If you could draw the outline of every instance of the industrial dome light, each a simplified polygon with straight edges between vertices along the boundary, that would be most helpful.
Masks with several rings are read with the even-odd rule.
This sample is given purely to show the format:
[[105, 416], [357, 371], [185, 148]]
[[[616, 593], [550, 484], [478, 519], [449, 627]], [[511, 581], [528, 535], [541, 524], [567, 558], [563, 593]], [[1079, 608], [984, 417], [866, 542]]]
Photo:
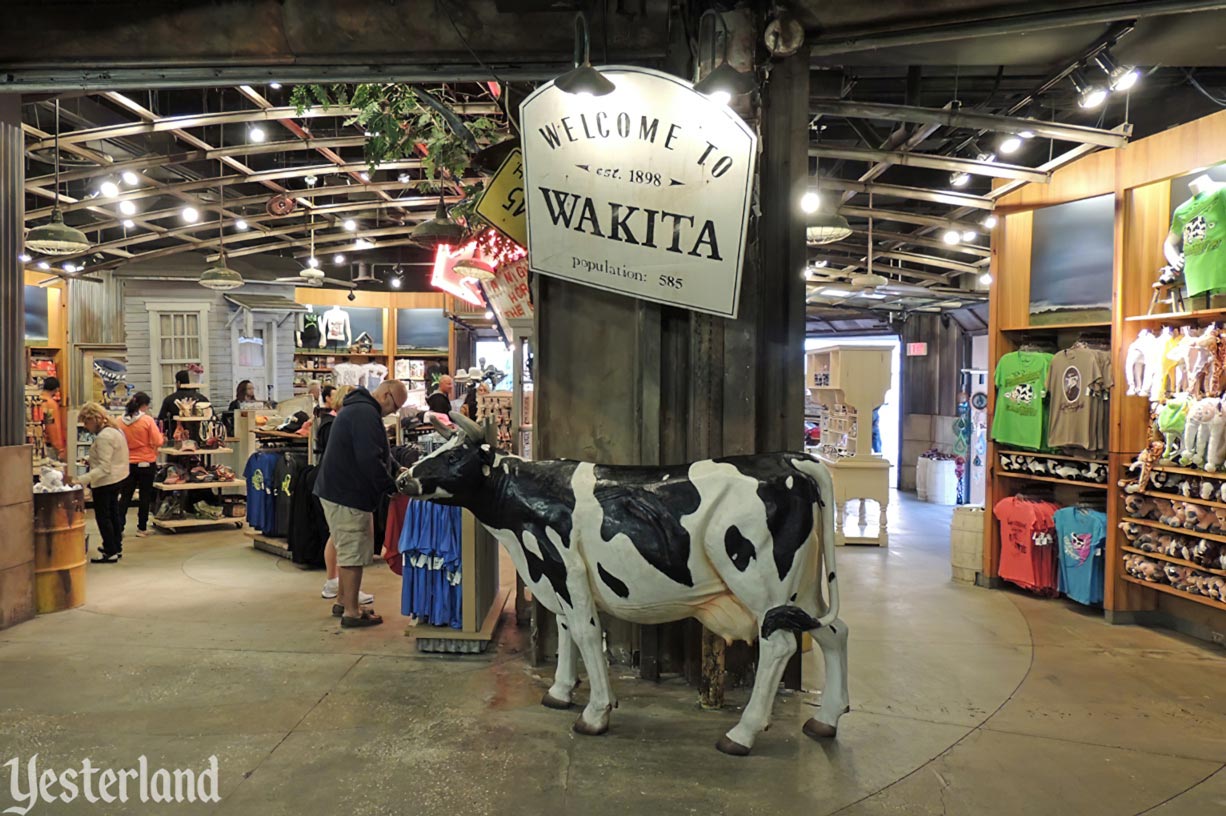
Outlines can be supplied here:
[[415, 225], [410, 234], [411, 238], [417, 243], [432, 249], [442, 245], [454, 245], [462, 239], [464, 232], [464, 227], [449, 217], [441, 191], [435, 217]]
[[83, 253], [90, 249], [92, 245], [83, 232], [64, 224], [63, 215], [58, 206], [59, 178], [59, 151], [58, 144], [60, 127], [59, 122], [60, 103], [57, 98], [56, 103], [54, 154], [55, 181], [53, 207], [50, 223], [32, 228], [26, 236], [24, 243], [25, 248], [46, 255], [67, 255]]
[[821, 245], [833, 243], [846, 239], [853, 233], [847, 220], [843, 216], [832, 213], [818, 213], [813, 216], [806, 227], [806, 244], [811, 245]]

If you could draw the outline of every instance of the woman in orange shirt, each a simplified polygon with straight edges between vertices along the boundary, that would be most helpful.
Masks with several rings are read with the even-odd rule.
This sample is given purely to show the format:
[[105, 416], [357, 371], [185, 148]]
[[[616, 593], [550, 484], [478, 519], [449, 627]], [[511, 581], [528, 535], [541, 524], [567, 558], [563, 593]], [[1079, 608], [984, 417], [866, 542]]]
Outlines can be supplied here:
[[121, 489], [121, 498], [124, 521], [135, 492], [139, 489], [138, 537], [148, 536], [147, 524], [154, 491], [157, 451], [164, 443], [165, 439], [155, 420], [148, 414], [152, 399], [145, 392], [137, 392], [129, 401], [120, 426], [127, 439], [129, 452], [129, 474]]

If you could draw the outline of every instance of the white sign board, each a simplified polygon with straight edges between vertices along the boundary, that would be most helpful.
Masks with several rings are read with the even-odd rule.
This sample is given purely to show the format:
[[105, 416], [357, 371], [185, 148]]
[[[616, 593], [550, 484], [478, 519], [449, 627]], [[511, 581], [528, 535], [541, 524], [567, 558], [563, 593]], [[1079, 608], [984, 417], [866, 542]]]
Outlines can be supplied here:
[[536, 90], [520, 107], [528, 226], [528, 256], [533, 271], [632, 296], [727, 317], [736, 317], [746, 242], [757, 137], [733, 111], [697, 92], [683, 79], [646, 68], [612, 67], [598, 69], [617, 86], [615, 92], [598, 98], [567, 94], [549, 83]]

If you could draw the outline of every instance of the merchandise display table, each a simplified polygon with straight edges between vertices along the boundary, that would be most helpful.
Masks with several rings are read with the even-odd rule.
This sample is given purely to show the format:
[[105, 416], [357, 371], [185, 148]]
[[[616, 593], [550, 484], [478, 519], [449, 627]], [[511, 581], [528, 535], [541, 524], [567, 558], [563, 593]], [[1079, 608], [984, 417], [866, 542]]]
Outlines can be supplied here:
[[[890, 462], [881, 457], [854, 457], [832, 458], [818, 456], [830, 471], [834, 485], [835, 539], [836, 547], [848, 544], [862, 544], [888, 547], [887, 513], [889, 501], [889, 484]], [[879, 508], [879, 520], [875, 532], [869, 527], [864, 499], [875, 501]], [[860, 500], [858, 524], [851, 528], [845, 523], [848, 501], [853, 499]]]

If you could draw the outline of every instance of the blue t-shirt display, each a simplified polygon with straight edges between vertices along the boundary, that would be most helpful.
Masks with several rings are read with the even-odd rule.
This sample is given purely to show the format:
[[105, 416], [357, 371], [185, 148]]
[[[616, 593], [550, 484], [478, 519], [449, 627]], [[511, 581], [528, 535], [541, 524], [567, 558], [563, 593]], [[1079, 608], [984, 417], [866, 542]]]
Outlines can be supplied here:
[[279, 457], [278, 453], [254, 453], [248, 460], [243, 474], [247, 482], [247, 521], [250, 526], [262, 531], [274, 530], [276, 523], [276, 493], [274, 489], [274, 473]]
[[461, 576], [461, 512], [459, 508], [437, 505], [427, 501], [410, 500], [407, 505], [398, 548], [404, 560], [402, 579], [402, 615], [418, 618], [422, 623], [459, 629], [463, 626]]
[[1100, 604], [1103, 600], [1105, 554], [1104, 550], [1107, 530], [1107, 516], [1104, 512], [1077, 507], [1065, 507], [1055, 512], [1054, 517], [1059, 545], [1058, 562], [1058, 587], [1068, 598], [1083, 604]]

